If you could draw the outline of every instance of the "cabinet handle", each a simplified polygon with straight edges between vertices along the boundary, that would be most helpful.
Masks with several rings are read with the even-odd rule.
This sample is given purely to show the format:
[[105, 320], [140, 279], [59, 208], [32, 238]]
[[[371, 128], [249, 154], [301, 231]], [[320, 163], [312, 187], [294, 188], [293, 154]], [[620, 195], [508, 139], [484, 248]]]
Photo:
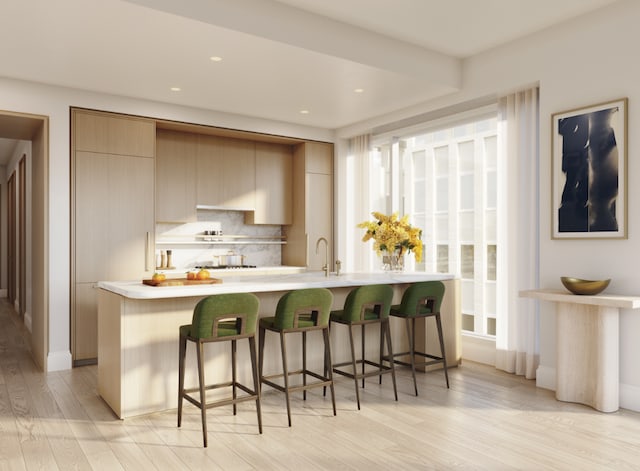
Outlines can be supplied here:
[[151, 234], [148, 230], [146, 233], [145, 250], [145, 271], [150, 271], [151, 269], [149, 265], [150, 258], [151, 238]]
[[309, 268], [309, 235], [307, 232], [305, 235], [306, 238], [305, 243], [305, 267]]

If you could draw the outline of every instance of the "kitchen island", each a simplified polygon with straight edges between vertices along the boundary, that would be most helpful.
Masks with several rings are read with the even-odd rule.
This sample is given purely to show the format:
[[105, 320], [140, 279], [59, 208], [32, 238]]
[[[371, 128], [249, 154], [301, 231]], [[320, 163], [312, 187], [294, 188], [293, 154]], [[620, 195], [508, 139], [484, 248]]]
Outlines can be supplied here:
[[[178, 378], [178, 326], [190, 323], [194, 307], [200, 299], [213, 294], [252, 292], [260, 299], [260, 317], [273, 316], [279, 299], [285, 292], [297, 289], [323, 287], [331, 290], [334, 296], [332, 309], [341, 309], [349, 291], [358, 286], [382, 283], [394, 287], [394, 303], [399, 303], [403, 292], [408, 284], [420, 281], [441, 280], [447, 286], [441, 309], [448, 366], [457, 366], [461, 361], [459, 280], [450, 275], [415, 273], [350, 273], [325, 277], [321, 271], [294, 274], [265, 276], [224, 276], [220, 284], [158, 287], [147, 286], [140, 282], [98, 282], [98, 392], [120, 419], [170, 409], [177, 407]], [[230, 377], [231, 364], [228, 346], [211, 345], [207, 353], [207, 382]], [[416, 343], [418, 348], [426, 343], [428, 352], [437, 354], [439, 349], [434, 325], [430, 321], [426, 330], [423, 322], [418, 324]], [[349, 350], [346, 329], [334, 329], [331, 334], [333, 361], [337, 362], [347, 358]], [[265, 360], [265, 372], [276, 371], [281, 364], [279, 344], [274, 336], [268, 336], [265, 350], [269, 355]], [[391, 322], [394, 351], [407, 351], [407, 344], [404, 321], [392, 317]], [[321, 337], [310, 336], [308, 343], [308, 362], [311, 368], [322, 368]], [[238, 344], [239, 379], [246, 382], [250, 381], [249, 368], [242, 367], [250, 361], [246, 345]], [[196, 385], [195, 364], [195, 352], [188, 348], [186, 385]], [[379, 338], [375, 329], [367, 329], [367, 351], [374, 355], [377, 350]], [[293, 339], [287, 345], [291, 358], [300, 357], [301, 344]]]

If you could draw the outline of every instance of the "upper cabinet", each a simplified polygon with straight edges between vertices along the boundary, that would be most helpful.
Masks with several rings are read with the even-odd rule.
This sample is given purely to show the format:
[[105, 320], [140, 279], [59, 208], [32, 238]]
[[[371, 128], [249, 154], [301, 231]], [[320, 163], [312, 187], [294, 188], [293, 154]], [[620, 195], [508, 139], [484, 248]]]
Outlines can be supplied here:
[[74, 151], [80, 151], [154, 158], [155, 153], [155, 122], [151, 120], [101, 112], [95, 112], [87, 110], [83, 110], [72, 114], [72, 127], [74, 135]]
[[256, 142], [255, 165], [255, 211], [248, 211], [245, 216], [245, 224], [262, 224], [287, 225], [292, 223], [292, 191], [293, 149], [291, 145], [271, 143]]
[[248, 210], [255, 210], [255, 145], [253, 141], [206, 135], [199, 135], [196, 156], [196, 199], [198, 205], [209, 206], [223, 209]]
[[197, 208], [224, 209], [245, 211], [245, 224], [286, 225], [292, 222], [293, 145], [289, 143], [255, 141], [247, 138], [238, 138], [161, 128], [157, 130], [156, 159], [156, 208], [157, 222], [171, 223], [197, 221]]
[[159, 129], [157, 133], [156, 150], [156, 221], [161, 222], [195, 222], [197, 217], [196, 210], [196, 161], [198, 145], [198, 134], [188, 133]]

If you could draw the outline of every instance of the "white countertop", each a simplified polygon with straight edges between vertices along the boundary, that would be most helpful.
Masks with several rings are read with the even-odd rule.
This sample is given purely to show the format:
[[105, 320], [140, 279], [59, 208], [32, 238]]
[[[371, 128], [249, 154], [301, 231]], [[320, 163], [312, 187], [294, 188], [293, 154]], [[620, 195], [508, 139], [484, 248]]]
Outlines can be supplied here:
[[98, 287], [128, 298], [137, 299], [160, 299], [230, 293], [288, 291], [298, 289], [323, 287], [329, 288], [352, 287], [373, 284], [399, 284], [423, 281], [446, 280], [453, 279], [454, 275], [446, 274], [429, 274], [417, 272], [390, 273], [386, 272], [348, 273], [326, 277], [323, 272], [307, 272], [303, 273], [245, 276], [224, 276], [222, 283], [216, 284], [156, 287], [145, 285], [140, 281], [104, 281], [98, 282]]

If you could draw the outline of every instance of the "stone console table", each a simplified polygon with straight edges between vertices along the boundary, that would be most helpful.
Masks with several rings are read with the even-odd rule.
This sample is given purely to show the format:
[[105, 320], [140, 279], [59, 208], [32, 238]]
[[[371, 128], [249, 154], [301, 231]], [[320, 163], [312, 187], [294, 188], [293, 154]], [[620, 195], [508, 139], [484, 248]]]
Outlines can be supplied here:
[[520, 296], [556, 303], [556, 323], [557, 327], [556, 354], [556, 398], [561, 401], [580, 403], [588, 405], [601, 412], [613, 412], [619, 409], [619, 309], [640, 309], [640, 297], [613, 295], [575, 295], [563, 290], [540, 289], [520, 291]]

